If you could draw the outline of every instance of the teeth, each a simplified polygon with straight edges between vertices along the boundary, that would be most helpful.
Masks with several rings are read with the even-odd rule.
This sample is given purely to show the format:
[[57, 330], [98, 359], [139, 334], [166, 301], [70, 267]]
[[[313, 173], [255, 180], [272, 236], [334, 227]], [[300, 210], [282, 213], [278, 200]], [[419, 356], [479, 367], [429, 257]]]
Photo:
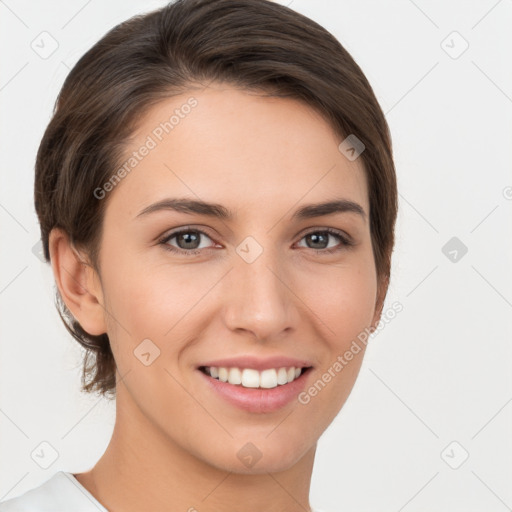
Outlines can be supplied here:
[[235, 385], [238, 385], [242, 383], [242, 374], [238, 368], [232, 368], [229, 371], [228, 383]]
[[281, 385], [286, 384], [288, 383], [288, 379], [287, 372], [286, 368], [282, 367], [284, 368], [279, 368], [278, 372], [277, 373], [277, 384]]
[[263, 371], [262, 371], [260, 375], [260, 387], [265, 388], [272, 388], [277, 387], [277, 373], [275, 369], [268, 369]]
[[242, 372], [242, 380], [241, 382], [243, 387], [255, 388], [260, 387], [260, 374], [257, 370], [251, 369], [244, 369]]
[[230, 368], [222, 367], [205, 367], [205, 372], [212, 377], [224, 382], [234, 385], [240, 385], [247, 388], [272, 388], [292, 382], [301, 375], [302, 367], [283, 367], [275, 369], [267, 369], [260, 372], [257, 370], [248, 368], [242, 369], [235, 367]]
[[228, 369], [224, 367], [220, 367], [218, 370], [218, 376], [219, 380], [223, 382], [227, 382], [228, 380]]

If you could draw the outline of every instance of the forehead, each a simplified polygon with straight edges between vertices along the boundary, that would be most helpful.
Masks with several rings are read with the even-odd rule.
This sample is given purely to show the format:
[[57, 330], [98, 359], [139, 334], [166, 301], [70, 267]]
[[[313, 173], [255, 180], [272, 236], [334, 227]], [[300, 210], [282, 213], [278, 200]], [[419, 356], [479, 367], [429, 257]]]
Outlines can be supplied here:
[[338, 149], [341, 139], [319, 113], [303, 102], [290, 98], [271, 97], [225, 85], [216, 84], [205, 89], [194, 89], [155, 104], [144, 114], [127, 146], [123, 162], [125, 171], [122, 178], [113, 188], [107, 210], [113, 208], [133, 217], [140, 209], [152, 202], [169, 197], [185, 196], [224, 204], [233, 210], [241, 212], [255, 208], [262, 213], [262, 207], [283, 213], [283, 209], [298, 203], [308, 203], [331, 198], [344, 198], [358, 202], [368, 214], [368, 197], [364, 167], [361, 157], [351, 162]]

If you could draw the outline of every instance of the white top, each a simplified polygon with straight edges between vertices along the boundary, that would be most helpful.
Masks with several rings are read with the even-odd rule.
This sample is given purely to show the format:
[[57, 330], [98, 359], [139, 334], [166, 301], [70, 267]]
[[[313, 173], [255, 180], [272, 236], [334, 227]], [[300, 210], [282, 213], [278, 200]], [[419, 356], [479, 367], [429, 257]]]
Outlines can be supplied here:
[[0, 512], [108, 512], [85, 487], [81, 485], [71, 472], [59, 471], [41, 485], [26, 492], [20, 496], [6, 500], [0, 503]]
[[[96, 500], [92, 494], [84, 487], [80, 483], [71, 472], [59, 471], [44, 483], [33, 489], [32, 489], [17, 497], [9, 499], [0, 503], [0, 512], [108, 512], [108, 510]], [[324, 512], [316, 508], [311, 512]]]

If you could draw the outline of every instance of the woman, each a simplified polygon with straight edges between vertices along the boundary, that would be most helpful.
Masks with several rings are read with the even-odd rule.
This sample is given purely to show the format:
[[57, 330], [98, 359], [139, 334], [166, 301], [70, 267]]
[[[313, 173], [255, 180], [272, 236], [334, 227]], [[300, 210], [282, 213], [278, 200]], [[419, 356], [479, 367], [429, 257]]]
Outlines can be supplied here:
[[39, 487], [0, 505], [0, 510], [70, 510], [244, 512], [310, 511], [309, 490], [317, 441], [344, 405], [357, 378], [365, 348], [362, 335], [378, 325], [389, 282], [397, 204], [396, 180], [388, 126], [368, 81], [350, 55], [331, 34], [307, 17], [267, 0], [179, 0], [151, 13], [135, 17], [115, 27], [81, 58], [65, 81], [36, 158], [35, 200], [45, 255], [55, 273], [61, 317], [70, 332], [86, 349], [82, 390], [116, 398], [116, 421], [111, 442], [94, 468], [82, 473], [59, 472]]

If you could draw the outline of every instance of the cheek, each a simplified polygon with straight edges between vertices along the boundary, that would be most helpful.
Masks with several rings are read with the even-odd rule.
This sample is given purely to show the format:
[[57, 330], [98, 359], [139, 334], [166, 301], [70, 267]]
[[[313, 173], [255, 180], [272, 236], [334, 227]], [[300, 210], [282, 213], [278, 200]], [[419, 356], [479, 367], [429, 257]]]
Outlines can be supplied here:
[[143, 259], [127, 258], [111, 260], [116, 263], [106, 268], [105, 274], [107, 278], [105, 285], [112, 311], [121, 324], [126, 325], [126, 330], [130, 332], [133, 338], [147, 338], [163, 339], [168, 331], [191, 310], [210, 286], [209, 281], [200, 278], [195, 271], [186, 271], [182, 265], [158, 264], [145, 264]]
[[361, 258], [355, 258], [335, 266], [326, 266], [321, 272], [316, 274], [313, 280], [310, 275], [307, 282], [315, 284], [306, 286], [306, 282], [302, 281], [303, 291], [300, 296], [307, 297], [305, 301], [309, 308], [314, 311], [324, 325], [323, 335], [330, 343], [332, 348], [341, 349], [350, 343], [371, 324], [374, 315], [377, 290], [376, 274], [372, 259], [361, 254]]

